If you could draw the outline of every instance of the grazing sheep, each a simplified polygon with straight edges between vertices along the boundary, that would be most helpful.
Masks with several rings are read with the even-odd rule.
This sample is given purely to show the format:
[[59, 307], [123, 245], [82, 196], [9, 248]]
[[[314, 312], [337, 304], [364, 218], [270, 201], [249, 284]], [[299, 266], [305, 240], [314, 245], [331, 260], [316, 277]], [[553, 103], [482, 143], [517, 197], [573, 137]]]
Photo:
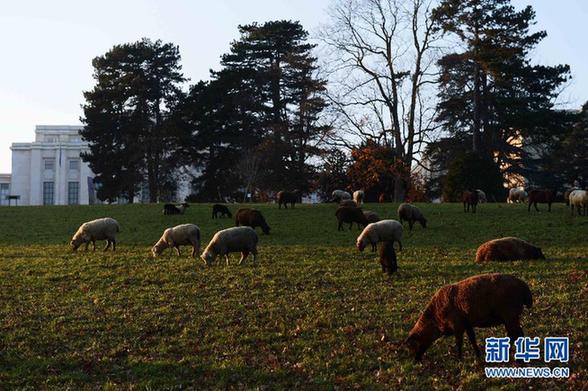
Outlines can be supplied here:
[[212, 218], [214, 219], [218, 218], [219, 213], [221, 217], [225, 217], [232, 218], [232, 214], [228, 208], [227, 206], [220, 204], [215, 204], [213, 205], [212, 214]]
[[173, 204], [164, 204], [163, 214], [166, 215], [173, 215], [184, 214], [187, 207], [189, 207], [189, 204], [185, 203], [180, 204], [182, 205], [177, 206]]
[[191, 255], [193, 258], [199, 252], [200, 242], [200, 232], [199, 227], [193, 224], [182, 224], [174, 227], [165, 229], [161, 237], [151, 250], [153, 257], [158, 257], [166, 248], [175, 248], [178, 256], [181, 256], [179, 246], [184, 245], [191, 245], [193, 249]]
[[339, 204], [340, 207], [358, 207], [358, 205], [355, 201], [351, 200], [342, 200]]
[[96, 249], [96, 240], [106, 240], [107, 243], [103, 250], [106, 251], [112, 244], [112, 251], [115, 251], [116, 247], [116, 234], [120, 231], [120, 227], [117, 221], [111, 218], [107, 217], [90, 221], [82, 224], [75, 233], [70, 243], [71, 246], [74, 251], [82, 244], [86, 244], [85, 250], [87, 251], [90, 242], [92, 242], [94, 252]]
[[551, 210], [551, 204], [555, 201], [556, 195], [555, 190], [545, 189], [540, 190], [531, 190], [528, 194], [528, 212], [530, 212], [531, 206], [533, 204], [537, 212], [539, 210], [537, 206], [537, 203], [547, 203], [549, 213]]
[[566, 190], [564, 193], [564, 201], [567, 207], [568, 205], [569, 207], [569, 197], [572, 192], [579, 189], [574, 188], [572, 189]]
[[266, 222], [262, 214], [259, 210], [247, 208], [243, 208], [238, 210], [236, 214], [235, 224], [238, 228], [238, 226], [249, 226], [254, 229], [260, 226], [265, 235], [270, 233], [270, 228]]
[[358, 190], [353, 192], [353, 199], [358, 206], [361, 206], [363, 203], [365, 194], [363, 190]]
[[228, 266], [229, 262], [228, 254], [234, 252], [241, 252], [241, 257], [239, 263], [240, 265], [246, 259], [249, 253], [253, 254], [253, 262], [256, 263], [258, 237], [254, 229], [250, 227], [233, 227], [219, 231], [215, 234], [202, 254], [201, 258], [207, 265], [211, 265], [215, 260], [217, 256], [224, 256]]
[[366, 210], [362, 212], [363, 213], [369, 223], [372, 223], [380, 221], [380, 218], [375, 212]]
[[486, 195], [484, 191], [480, 189], [476, 189], [475, 192], [479, 193], [478, 194], [479, 203], [485, 203], [487, 202], [487, 198]]
[[521, 239], [514, 237], [504, 237], [486, 242], [479, 246], [476, 253], [476, 262], [493, 261], [511, 261], [529, 259], [545, 259], [541, 249]]
[[412, 231], [412, 228], [415, 221], [420, 223], [423, 228], [426, 228], [427, 221], [420, 211], [416, 206], [406, 203], [402, 203], [399, 207], [397, 211], [400, 223], [402, 224], [406, 220], [409, 224], [409, 230]]
[[390, 275], [394, 273], [398, 270], [396, 253], [392, 242], [387, 241], [383, 243], [380, 249], [380, 263], [382, 267], [382, 272], [387, 273]]
[[475, 337], [474, 327], [487, 328], [503, 324], [511, 341], [523, 336], [523, 331], [520, 325], [520, 318], [523, 311], [523, 305], [530, 308], [533, 302], [531, 291], [525, 282], [511, 275], [495, 273], [474, 276], [453, 284], [447, 285], [439, 289], [434, 295], [424, 311], [410, 332], [405, 342], [414, 355], [416, 361], [420, 361], [427, 349], [441, 336], [455, 335], [457, 356], [462, 359], [463, 334], [465, 330], [478, 360], [481, 360], [481, 354]]
[[282, 205], [287, 209], [287, 204], [290, 203], [292, 208], [294, 208], [295, 203], [299, 201], [300, 197], [300, 193], [298, 190], [292, 191], [294, 192], [281, 191], [277, 193], [277, 200], [279, 208], [280, 210]]
[[345, 191], [341, 190], [334, 190], [332, 193], [332, 197], [331, 201], [334, 202], [339, 202], [343, 200], [349, 200], [352, 198], [351, 194]]
[[401, 243], [403, 227], [398, 221], [392, 220], [382, 220], [375, 223], [371, 223], [365, 227], [361, 234], [357, 237], [356, 246], [361, 253], [367, 245], [372, 245], [372, 251], [375, 251], [378, 242], [398, 242], [400, 252], [402, 249], [402, 243]]
[[343, 230], [342, 223], [349, 223], [349, 230], [351, 230], [353, 223], [357, 223], [358, 225], [367, 226], [369, 223], [363, 212], [361, 208], [351, 207], [338, 207], [335, 214], [337, 218], [338, 222], [338, 231]]
[[378, 198], [378, 202], [381, 203], [385, 203], [387, 201], [387, 197], [385, 193], [380, 193]]
[[528, 195], [524, 188], [520, 187], [518, 188], [512, 188], [509, 190], [509, 194], [507, 200], [508, 203], [512, 203], [519, 202], [524, 203], [526, 200]]
[[588, 209], [588, 191], [584, 190], [575, 190], [570, 193], [569, 198], [569, 204], [571, 208], [572, 217], [574, 214], [574, 207], [576, 208], [578, 215], [582, 215], [586, 216]]
[[[469, 212], [471, 206], [472, 212], [472, 213], [476, 213], [476, 208], [479, 201], [479, 196], [477, 192], [476, 191], [470, 192], [472, 191], [464, 191], [463, 194], [462, 199], [464, 207], [464, 212]], [[467, 205], [467, 210], [466, 208]]]

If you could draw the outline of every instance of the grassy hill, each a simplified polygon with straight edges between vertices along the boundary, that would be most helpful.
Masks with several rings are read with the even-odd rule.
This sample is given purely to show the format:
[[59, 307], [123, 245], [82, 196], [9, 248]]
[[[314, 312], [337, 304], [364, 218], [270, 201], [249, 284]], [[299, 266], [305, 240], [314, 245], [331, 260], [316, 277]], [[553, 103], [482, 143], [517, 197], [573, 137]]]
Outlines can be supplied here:
[[[0, 208], [0, 388], [97, 389], [223, 388], [312, 389], [358, 388], [379, 389], [461, 389], [504, 388], [575, 389], [587, 379], [586, 351], [588, 330], [588, 217], [571, 217], [563, 204], [554, 205], [552, 212], [528, 213], [525, 205], [483, 204], [475, 215], [465, 214], [459, 204], [418, 204], [430, 222], [426, 230], [417, 225], [411, 234], [405, 230], [398, 274], [390, 277], [381, 273], [376, 253], [360, 253], [353, 247], [359, 230], [338, 232], [334, 205], [304, 205], [281, 211], [274, 205], [254, 205], [263, 212], [271, 228], [271, 235], [260, 234], [259, 265], [237, 265], [238, 255], [233, 255], [231, 266], [205, 267], [202, 261], [189, 258], [187, 247], [180, 258], [169, 252], [154, 260], [148, 251], [166, 227], [191, 221], [201, 228], [204, 246], [217, 230], [234, 225], [233, 219], [212, 220], [210, 204], [192, 204], [184, 216], [162, 216], [160, 205], [136, 205]], [[483, 272], [509, 272], [529, 282], [536, 304], [524, 313], [522, 324], [527, 336], [570, 336], [570, 380], [486, 380], [482, 366], [476, 365], [471, 347], [465, 341], [463, 362], [455, 361], [453, 337], [440, 340], [425, 354], [422, 364], [415, 363], [397, 343], [404, 339], [433, 293], [441, 286]], [[477, 265], [473, 261], [478, 244], [500, 236], [518, 236], [541, 247], [548, 260]], [[117, 252], [71, 252], [67, 244], [81, 222], [106, 215], [117, 219], [122, 226]], [[368, 204], [363, 208], [375, 211], [382, 217], [395, 218], [397, 204]], [[504, 328], [476, 329], [480, 346], [487, 336], [505, 336]], [[531, 365], [544, 366], [541, 360]]]

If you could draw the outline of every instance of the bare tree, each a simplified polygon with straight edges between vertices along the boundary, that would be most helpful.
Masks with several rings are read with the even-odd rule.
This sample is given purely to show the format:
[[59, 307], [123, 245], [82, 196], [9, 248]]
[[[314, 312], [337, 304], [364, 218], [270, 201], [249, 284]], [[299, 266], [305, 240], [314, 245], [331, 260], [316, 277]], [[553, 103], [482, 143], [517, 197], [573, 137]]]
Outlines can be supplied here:
[[344, 145], [359, 141], [373, 140], [393, 147], [397, 160], [394, 197], [396, 201], [402, 200], [410, 180], [411, 169], [419, 163], [420, 153], [437, 127], [434, 122], [435, 96], [433, 85], [436, 80], [436, 61], [439, 55], [435, 43], [440, 39], [430, 15], [433, 0], [340, 0], [334, 2], [330, 10], [331, 21], [320, 33], [328, 61], [325, 65], [329, 71], [329, 97], [340, 121], [337, 127], [341, 129], [334, 140]]
[[243, 182], [244, 187], [245, 189], [243, 202], [246, 202], [250, 193], [252, 193], [259, 175], [261, 167], [261, 160], [260, 151], [254, 149], [243, 152], [243, 157], [239, 160], [238, 170], [238, 174]]

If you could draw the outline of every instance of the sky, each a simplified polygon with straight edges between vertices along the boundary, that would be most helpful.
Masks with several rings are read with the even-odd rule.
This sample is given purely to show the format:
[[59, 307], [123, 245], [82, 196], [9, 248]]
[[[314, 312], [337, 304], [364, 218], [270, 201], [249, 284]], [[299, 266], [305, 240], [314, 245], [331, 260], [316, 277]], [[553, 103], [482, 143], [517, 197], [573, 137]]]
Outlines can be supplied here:
[[[0, 0], [0, 116], [0, 173], [9, 173], [11, 169], [10, 143], [34, 141], [34, 125], [77, 125], [82, 114], [83, 92], [93, 87], [91, 59], [105, 53], [115, 44], [136, 41], [143, 37], [176, 43], [180, 49], [184, 74], [192, 83], [208, 78], [210, 69], [218, 69], [220, 56], [228, 51], [230, 42], [238, 37], [237, 25], [280, 19], [299, 20], [312, 35], [322, 23], [327, 23], [327, 9], [331, 0], [197, 0], [106, 0], [96, 1], [82, 0], [22, 1]], [[562, 107], [577, 108], [588, 99], [588, 52], [585, 39], [588, 34], [588, 2], [581, 0], [513, 0], [514, 7], [521, 8], [531, 2], [537, 13], [537, 29], [547, 29], [548, 36], [533, 53], [533, 61], [548, 65], [566, 63], [571, 66], [573, 79], [560, 99]]]

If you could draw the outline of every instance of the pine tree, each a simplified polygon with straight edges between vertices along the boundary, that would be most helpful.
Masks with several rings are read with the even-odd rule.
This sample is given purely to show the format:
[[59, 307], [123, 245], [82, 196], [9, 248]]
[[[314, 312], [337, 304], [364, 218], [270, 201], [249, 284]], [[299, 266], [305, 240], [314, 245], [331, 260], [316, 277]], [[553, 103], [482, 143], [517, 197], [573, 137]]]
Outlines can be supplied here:
[[182, 97], [180, 86], [185, 80], [181, 73], [179, 47], [159, 41], [153, 42], [145, 38], [134, 43], [116, 45], [104, 55], [95, 58], [92, 62], [96, 84], [91, 91], [83, 92], [86, 102], [83, 106], [84, 116], [81, 120], [85, 125], [81, 133], [83, 137], [90, 145], [90, 151], [82, 156], [96, 175], [99, 198], [112, 200], [122, 196], [132, 202], [138, 190], [146, 181], [151, 202], [157, 202], [165, 185], [174, 182], [169, 179], [178, 163], [174, 153], [183, 137], [170, 119], [170, 113]]
[[[316, 77], [316, 60], [311, 53], [315, 45], [307, 44], [308, 34], [298, 22], [284, 21], [273, 21], [262, 24], [239, 26], [240, 38], [232, 43], [229, 52], [222, 56], [220, 70], [211, 72], [212, 80], [206, 83], [202, 82], [192, 88], [188, 100], [182, 109], [184, 121], [192, 132], [193, 161], [202, 167], [202, 176], [195, 179], [195, 190], [202, 199], [222, 199], [237, 191], [250, 192], [255, 188], [263, 190], [290, 189], [307, 190], [315, 170], [308, 161], [319, 152], [317, 144], [320, 135], [330, 129], [320, 123], [319, 116], [326, 104], [322, 96], [326, 83]], [[242, 167], [248, 167], [246, 176]]]
[[453, 34], [465, 47], [464, 51], [447, 54], [439, 62], [441, 73], [438, 111], [438, 120], [443, 123], [444, 129], [453, 135], [466, 133], [472, 139], [472, 151], [493, 158], [510, 172], [524, 173], [524, 148], [512, 141], [521, 140], [525, 147], [536, 144], [549, 135], [561, 130], [561, 118], [553, 109], [553, 103], [563, 83], [569, 79], [569, 69], [568, 65], [546, 66], [530, 64], [529, 54], [546, 35], [546, 31], [530, 32], [530, 28], [534, 25], [535, 11], [529, 6], [517, 12], [508, 0], [443, 0], [433, 14], [442, 30]]

